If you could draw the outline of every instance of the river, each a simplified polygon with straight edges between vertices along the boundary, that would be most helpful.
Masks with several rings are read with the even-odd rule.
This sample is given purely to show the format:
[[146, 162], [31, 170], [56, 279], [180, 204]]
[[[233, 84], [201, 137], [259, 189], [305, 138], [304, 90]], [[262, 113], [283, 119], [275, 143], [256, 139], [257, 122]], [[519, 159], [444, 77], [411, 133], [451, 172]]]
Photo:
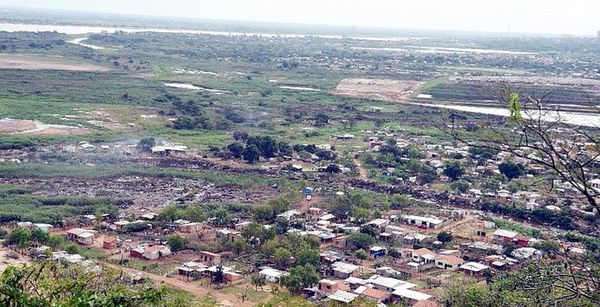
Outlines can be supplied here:
[[284, 33], [280, 34], [272, 33], [244, 32], [211, 31], [205, 30], [175, 29], [153, 28], [138, 28], [116, 27], [90, 26], [57, 25], [22, 24], [0, 23], [0, 31], [13, 32], [25, 31], [30, 32], [50, 32], [54, 31], [71, 35], [82, 35], [86, 34], [107, 32], [112, 33], [116, 31], [121, 31], [130, 33], [145, 32], [172, 33], [195, 34], [211, 35], [230, 36], [256, 36], [268, 38], [278, 37], [289, 38], [300, 38], [315, 37], [329, 39], [350, 39], [372, 41], [406, 41], [419, 38], [399, 37], [380, 37], [358, 36], [330, 35], [313, 35], [293, 33]]

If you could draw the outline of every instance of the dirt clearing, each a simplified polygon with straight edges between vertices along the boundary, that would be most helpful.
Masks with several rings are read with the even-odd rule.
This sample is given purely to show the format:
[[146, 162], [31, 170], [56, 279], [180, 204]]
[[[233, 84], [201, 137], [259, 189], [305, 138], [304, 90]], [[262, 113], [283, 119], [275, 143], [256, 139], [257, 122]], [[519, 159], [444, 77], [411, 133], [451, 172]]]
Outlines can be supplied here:
[[423, 82], [402, 80], [382, 79], [352, 78], [348, 78], [341, 81], [336, 88], [334, 94], [371, 99], [378, 99], [382, 100], [395, 101], [408, 98], [413, 93], [423, 84]]
[[74, 126], [59, 125], [45, 124], [39, 121], [27, 120], [19, 120], [6, 118], [0, 120], [0, 133], [21, 134], [29, 134], [52, 135], [76, 135], [88, 133], [88, 129]]
[[35, 70], [55, 70], [78, 71], [101, 72], [107, 72], [111, 70], [107, 67], [101, 66], [64, 58], [58, 57], [31, 55], [24, 56], [18, 55], [0, 54], [0, 69], [12, 69]]

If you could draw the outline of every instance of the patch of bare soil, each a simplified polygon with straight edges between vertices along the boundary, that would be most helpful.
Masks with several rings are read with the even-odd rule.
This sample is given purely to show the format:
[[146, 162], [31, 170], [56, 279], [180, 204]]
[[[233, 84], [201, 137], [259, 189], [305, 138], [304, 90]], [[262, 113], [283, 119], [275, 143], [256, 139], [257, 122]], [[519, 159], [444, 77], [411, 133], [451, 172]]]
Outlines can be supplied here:
[[18, 266], [26, 263], [29, 262], [29, 259], [9, 249], [2, 246], [0, 246], [0, 272], [2, 272], [9, 266]]
[[39, 121], [27, 120], [19, 120], [6, 118], [0, 120], [0, 133], [23, 134], [53, 135], [76, 135], [88, 133], [88, 129], [79, 127], [62, 125], [45, 124]]
[[102, 72], [106, 72], [110, 71], [110, 68], [74, 60], [47, 56], [23, 56], [2, 54], [0, 57], [0, 69], [12, 69], [35, 70], [56, 70], [79, 71]]
[[423, 84], [423, 82], [402, 80], [382, 79], [352, 78], [348, 78], [341, 81], [336, 88], [334, 92], [335, 94], [362, 98], [375, 99], [394, 101], [406, 99]]

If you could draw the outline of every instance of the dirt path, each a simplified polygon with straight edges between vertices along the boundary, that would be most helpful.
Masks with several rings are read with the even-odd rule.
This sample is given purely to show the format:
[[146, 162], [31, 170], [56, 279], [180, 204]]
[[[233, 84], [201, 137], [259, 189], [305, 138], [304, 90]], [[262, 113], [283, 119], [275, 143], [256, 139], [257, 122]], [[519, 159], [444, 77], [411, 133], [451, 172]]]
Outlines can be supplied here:
[[436, 229], [435, 230], [436, 233], [443, 231], [447, 231], [452, 232], [452, 230], [457, 228], [467, 223], [470, 223], [476, 221], [477, 219], [475, 216], [471, 215], [465, 215], [462, 220], [458, 221], [457, 222], [448, 224]]
[[363, 179], [368, 179], [368, 174], [367, 170], [363, 167], [360, 161], [361, 160], [355, 159], [352, 161], [357, 165], [360, 176]]
[[[188, 292], [196, 296], [203, 298], [208, 294], [218, 301], [223, 306], [234, 306], [238, 307], [255, 306], [255, 304], [249, 301], [242, 302], [234, 295], [227, 294], [216, 291], [216, 290], [204, 287], [200, 287], [178, 279], [153, 274], [146, 272], [142, 272], [146, 277], [160, 283], [163, 283], [175, 288]], [[102, 265], [129, 273], [134, 273], [141, 271], [137, 270], [99, 261]]]

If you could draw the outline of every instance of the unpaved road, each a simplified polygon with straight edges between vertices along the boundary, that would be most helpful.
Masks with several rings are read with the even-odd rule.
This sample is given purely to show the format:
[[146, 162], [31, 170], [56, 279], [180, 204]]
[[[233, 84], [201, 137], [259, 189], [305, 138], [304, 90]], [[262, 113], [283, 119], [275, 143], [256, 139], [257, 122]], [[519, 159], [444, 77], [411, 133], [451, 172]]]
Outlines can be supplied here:
[[[255, 306], [255, 304], [249, 301], [242, 302], [234, 295], [227, 294], [216, 291], [216, 290], [204, 287], [200, 287], [178, 279], [153, 274], [146, 272], [142, 272], [146, 277], [156, 282], [162, 283], [187, 292], [192, 294], [198, 297], [203, 298], [209, 295], [215, 299], [223, 306], [234, 306], [238, 307]], [[131, 269], [105, 262], [99, 261], [102, 265], [129, 273], [141, 272], [139, 270]]]

